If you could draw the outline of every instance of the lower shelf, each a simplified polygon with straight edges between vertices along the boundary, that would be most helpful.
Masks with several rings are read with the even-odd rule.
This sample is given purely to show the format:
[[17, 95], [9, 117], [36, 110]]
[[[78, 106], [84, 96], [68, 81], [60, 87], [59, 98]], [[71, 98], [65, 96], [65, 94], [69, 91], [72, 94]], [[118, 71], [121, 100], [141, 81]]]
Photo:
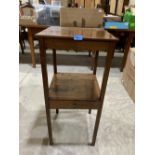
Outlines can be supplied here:
[[100, 89], [95, 75], [91, 74], [85, 74], [73, 73], [75, 74], [69, 73], [57, 73], [59, 74], [55, 74], [52, 80], [49, 90], [49, 98], [55, 100], [73, 100], [95, 101], [99, 99], [100, 91]]

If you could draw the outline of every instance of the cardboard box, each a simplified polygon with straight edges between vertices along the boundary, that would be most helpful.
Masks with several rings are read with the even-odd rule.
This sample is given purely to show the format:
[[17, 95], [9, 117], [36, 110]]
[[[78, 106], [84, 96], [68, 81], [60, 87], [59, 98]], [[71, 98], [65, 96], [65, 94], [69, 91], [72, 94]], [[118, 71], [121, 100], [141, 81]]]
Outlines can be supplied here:
[[95, 8], [95, 5], [94, 0], [85, 0], [85, 8]]
[[93, 28], [102, 27], [103, 23], [103, 13], [104, 15], [103, 11], [99, 11], [98, 9], [79, 8], [61, 8], [60, 11], [60, 26], [64, 26], [65, 28], [65, 26], [70, 27], [74, 26], [77, 27], [88, 27]]
[[78, 7], [84, 7], [84, 0], [75, 0], [75, 3], [78, 3]]
[[127, 61], [125, 67], [123, 71], [123, 76], [122, 81], [125, 88], [132, 100], [135, 102], [135, 49], [133, 48], [131, 48], [128, 55]]
[[68, 2], [70, 1], [67, 0], [61, 0], [61, 6], [66, 7], [68, 6]]
[[21, 16], [19, 19], [19, 24], [22, 25], [36, 25], [37, 24], [36, 19], [36, 17], [34, 16]]

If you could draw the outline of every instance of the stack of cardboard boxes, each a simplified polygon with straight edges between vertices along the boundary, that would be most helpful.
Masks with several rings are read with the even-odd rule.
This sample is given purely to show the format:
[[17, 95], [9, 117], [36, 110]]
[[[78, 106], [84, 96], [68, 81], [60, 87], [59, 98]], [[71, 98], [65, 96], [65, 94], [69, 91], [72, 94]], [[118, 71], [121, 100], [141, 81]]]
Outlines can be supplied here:
[[122, 78], [123, 84], [129, 95], [135, 103], [135, 48], [131, 48], [129, 52], [127, 60], [126, 65], [123, 71], [123, 80]]

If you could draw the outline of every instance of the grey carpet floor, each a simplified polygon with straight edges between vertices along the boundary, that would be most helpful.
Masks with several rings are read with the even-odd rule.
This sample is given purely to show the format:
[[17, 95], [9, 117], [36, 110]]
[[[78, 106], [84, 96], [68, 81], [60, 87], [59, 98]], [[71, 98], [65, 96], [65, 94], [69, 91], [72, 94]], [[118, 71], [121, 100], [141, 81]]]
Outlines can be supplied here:
[[[122, 75], [118, 68], [112, 68], [110, 72], [106, 93], [102, 114], [99, 128], [96, 143], [97, 144], [93, 147], [85, 144], [91, 141], [96, 115], [96, 110], [93, 110], [91, 115], [88, 114], [88, 110], [61, 110], [57, 117], [55, 113], [55, 110], [51, 110], [51, 115], [52, 119], [54, 142], [58, 144], [53, 146], [48, 145], [48, 137], [46, 120], [46, 116], [44, 104], [44, 100], [42, 84], [41, 69], [39, 64], [36, 68], [32, 68], [30, 64], [19, 64], [19, 83], [20, 89], [19, 100], [20, 120], [19, 124], [20, 130], [20, 155], [134, 155], [134, 133], [135, 129], [134, 120], [135, 107], [132, 101], [128, 95], [122, 84]], [[57, 71], [66, 72], [91, 72], [90, 67], [64, 66], [59, 66]], [[102, 68], [99, 67], [97, 71], [97, 79], [101, 85], [101, 81], [103, 72]], [[48, 65], [49, 81], [52, 79], [53, 69], [51, 65]]]

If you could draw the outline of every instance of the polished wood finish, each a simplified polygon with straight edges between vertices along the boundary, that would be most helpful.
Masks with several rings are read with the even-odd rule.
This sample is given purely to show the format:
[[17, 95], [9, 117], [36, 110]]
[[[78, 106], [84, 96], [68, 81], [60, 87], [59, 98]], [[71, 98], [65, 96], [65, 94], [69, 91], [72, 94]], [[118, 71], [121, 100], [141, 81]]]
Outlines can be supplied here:
[[84, 101], [68, 100], [49, 100], [50, 108], [53, 109], [59, 108], [60, 109], [88, 109], [88, 107], [92, 109], [98, 109], [99, 105], [99, 102], [97, 101]]
[[[112, 59], [114, 52], [115, 46], [118, 39], [110, 34], [106, 31], [102, 29], [97, 29], [77, 28], [79, 29], [73, 28], [51, 27], [44, 30], [36, 35], [38, 37], [40, 45], [40, 55], [44, 90], [45, 104], [47, 117], [47, 121], [49, 133], [50, 144], [53, 144], [52, 138], [52, 134], [51, 130], [50, 109], [60, 109], [58, 108], [65, 109], [97, 109], [97, 115], [94, 130], [92, 142], [89, 144], [95, 145], [96, 138], [102, 110], [106, 87], [110, 68]], [[70, 48], [76, 50], [77, 47], [83, 50], [90, 50], [90, 46], [92, 51], [106, 50], [107, 54], [107, 58], [105, 66], [105, 69], [102, 82], [101, 89], [99, 88], [95, 74], [86, 74], [58, 73], [54, 75], [51, 85], [48, 87], [46, 56], [46, 49], [63, 49], [65, 50]], [[73, 36], [80, 33], [85, 37], [82, 41], [77, 41], [73, 40]], [[91, 46], [92, 43], [95, 46]]]
[[[82, 52], [83, 50], [83, 53], [86, 48], [88, 51], [92, 51], [90, 50], [92, 49], [96, 50], [94, 51], [101, 50], [103, 49], [103, 44], [105, 48], [107, 51], [109, 47], [108, 44], [100, 40], [101, 41], [93, 40], [95, 41], [91, 40], [75, 41], [74, 42], [73, 37], [68, 38], [68, 39], [64, 37], [65, 38], [56, 38], [52, 37], [54, 38], [46, 38], [45, 43], [45, 45], [47, 48], [46, 44], [48, 44], [48, 48], [53, 48], [59, 50], [73, 50]], [[52, 44], [49, 43], [53, 42], [52, 43]]]
[[[117, 40], [116, 37], [115, 37], [106, 31], [102, 28], [89, 28], [73, 27], [64, 27], [56, 26], [52, 26], [48, 28], [37, 34], [37, 36], [39, 36], [45, 38], [55, 38], [68, 39], [72, 39], [74, 41], [73, 39], [74, 35], [83, 35], [84, 41], [85, 41], [86, 40], [99, 41], [103, 41], [103, 37], [104, 38], [104, 42], [107, 41], [112, 42]], [[84, 42], [83, 41], [81, 42], [80, 43]]]
[[62, 74], [64, 73], [59, 73], [54, 75], [52, 82], [49, 89], [49, 98], [55, 100], [76, 100], [95, 101], [99, 99], [100, 91], [98, 83], [95, 75], [89, 74], [74, 74], [68, 73]]

